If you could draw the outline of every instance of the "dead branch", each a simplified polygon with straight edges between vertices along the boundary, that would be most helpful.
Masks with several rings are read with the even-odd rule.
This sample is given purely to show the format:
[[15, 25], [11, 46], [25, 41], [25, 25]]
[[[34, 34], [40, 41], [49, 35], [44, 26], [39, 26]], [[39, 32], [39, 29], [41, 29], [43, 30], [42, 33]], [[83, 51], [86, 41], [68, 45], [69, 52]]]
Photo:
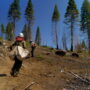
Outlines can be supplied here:
[[90, 84], [90, 79], [83, 77], [80, 76], [72, 72], [67, 72], [69, 73], [75, 77], [86, 83]]
[[31, 83], [24, 88], [24, 90], [29, 90], [29, 88], [33, 85], [37, 83], [35, 82], [33, 82]]
[[73, 89], [76, 90], [76, 88], [74, 86], [67, 85], [65, 86]]

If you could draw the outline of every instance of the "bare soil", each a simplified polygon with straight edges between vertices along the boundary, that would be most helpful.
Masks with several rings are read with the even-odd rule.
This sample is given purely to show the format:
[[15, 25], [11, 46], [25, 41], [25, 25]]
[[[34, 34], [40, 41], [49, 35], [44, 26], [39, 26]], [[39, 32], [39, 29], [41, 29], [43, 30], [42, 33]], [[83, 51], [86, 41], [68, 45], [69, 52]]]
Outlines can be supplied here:
[[[19, 74], [18, 77], [14, 77], [10, 76], [10, 71], [14, 63], [14, 61], [9, 58], [7, 53], [4, 56], [0, 56], [0, 90], [90, 90], [90, 89], [85, 88], [81, 88], [83, 87], [87, 87], [89, 88], [90, 85], [86, 85], [85, 83], [81, 83], [81, 81], [77, 79], [73, 76], [68, 74], [67, 72], [73, 72], [79, 75], [83, 75], [84, 77], [86, 74], [86, 77], [90, 78], [90, 59], [89, 61], [90, 56], [88, 55], [85, 56], [80, 54], [81, 56], [78, 58], [74, 58], [70, 56], [63, 56], [65, 57], [58, 56], [53, 53], [56, 51], [47, 48], [41, 47], [37, 47], [35, 53], [35, 57], [33, 58], [31, 57], [25, 60], [24, 61]], [[49, 55], [47, 54], [49, 51]], [[4, 49], [3, 51], [5, 51]], [[1, 52], [0, 54], [1, 55]], [[82, 86], [83, 85], [85, 86]]]

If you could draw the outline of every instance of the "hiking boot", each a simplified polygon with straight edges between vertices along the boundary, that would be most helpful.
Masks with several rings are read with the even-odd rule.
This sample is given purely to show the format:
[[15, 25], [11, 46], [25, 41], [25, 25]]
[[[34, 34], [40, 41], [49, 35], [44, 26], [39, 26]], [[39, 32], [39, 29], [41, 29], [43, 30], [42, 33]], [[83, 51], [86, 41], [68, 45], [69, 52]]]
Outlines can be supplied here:
[[13, 76], [14, 74], [13, 70], [12, 72], [11, 70], [10, 75]]
[[13, 76], [16, 77], [18, 76], [18, 72], [15, 72]]
[[18, 76], [18, 72], [14, 72], [12, 71], [10, 72], [11, 76], [16, 77]]

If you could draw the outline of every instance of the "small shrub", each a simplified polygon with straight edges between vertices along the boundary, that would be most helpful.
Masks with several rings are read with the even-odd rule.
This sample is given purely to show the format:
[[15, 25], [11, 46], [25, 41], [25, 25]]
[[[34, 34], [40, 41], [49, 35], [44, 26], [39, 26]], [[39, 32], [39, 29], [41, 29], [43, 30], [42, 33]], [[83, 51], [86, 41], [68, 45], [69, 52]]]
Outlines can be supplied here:
[[30, 47], [30, 43], [28, 42], [26, 42], [26, 46], [29, 47]]
[[45, 59], [44, 58], [42, 55], [38, 55], [37, 58], [41, 59]]
[[4, 38], [0, 37], [0, 41], [4, 40], [2, 39]]
[[86, 46], [82, 43], [83, 44], [78, 44], [75, 48], [78, 53], [81, 53], [86, 50]]
[[51, 48], [48, 46], [41, 46], [45, 48]]

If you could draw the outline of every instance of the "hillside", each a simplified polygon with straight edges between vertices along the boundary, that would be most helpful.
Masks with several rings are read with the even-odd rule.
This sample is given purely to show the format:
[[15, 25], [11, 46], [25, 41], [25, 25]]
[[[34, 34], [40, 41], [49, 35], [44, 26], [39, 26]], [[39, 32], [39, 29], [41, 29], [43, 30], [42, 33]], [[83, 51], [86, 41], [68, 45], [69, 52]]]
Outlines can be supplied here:
[[[20, 73], [18, 77], [11, 77], [9, 73], [10, 73], [11, 68], [14, 62], [15, 61], [10, 60], [9, 56], [8, 58], [8, 53], [6, 47], [1, 45], [0, 48], [0, 90], [90, 90], [90, 83], [87, 83], [86, 81], [87, 77], [89, 81], [90, 79], [90, 56], [86, 54], [80, 54], [80, 58], [72, 57], [69, 55], [70, 53], [65, 56], [62, 57], [62, 56], [55, 55], [55, 50], [49, 48], [43, 47], [37, 47], [35, 53], [35, 57], [33, 58], [26, 59], [23, 63], [23, 65], [20, 71]], [[82, 80], [84, 76], [85, 78], [86, 79]], [[77, 77], [81, 76], [80, 77], [80, 78]], [[82, 79], [81, 77], [82, 75]]]

